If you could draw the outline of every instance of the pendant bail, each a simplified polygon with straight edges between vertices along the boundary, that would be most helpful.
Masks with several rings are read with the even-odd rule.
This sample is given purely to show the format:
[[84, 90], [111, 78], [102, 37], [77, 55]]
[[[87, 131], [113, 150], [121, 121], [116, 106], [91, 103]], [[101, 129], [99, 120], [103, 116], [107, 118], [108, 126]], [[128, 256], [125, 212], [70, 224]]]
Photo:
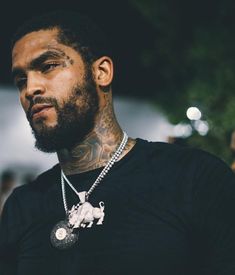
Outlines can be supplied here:
[[88, 197], [87, 196], [87, 192], [85, 191], [81, 192], [78, 193], [78, 194], [80, 201], [81, 204], [85, 203], [87, 201]]

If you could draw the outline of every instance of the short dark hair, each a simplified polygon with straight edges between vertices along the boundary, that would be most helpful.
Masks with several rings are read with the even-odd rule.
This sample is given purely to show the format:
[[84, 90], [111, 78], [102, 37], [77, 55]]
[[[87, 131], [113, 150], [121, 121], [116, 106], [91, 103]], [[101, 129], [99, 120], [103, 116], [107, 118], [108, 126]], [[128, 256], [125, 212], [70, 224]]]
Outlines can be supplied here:
[[111, 47], [106, 36], [102, 30], [88, 17], [77, 12], [67, 11], [54, 11], [33, 18], [27, 21], [21, 26], [19, 27], [17, 31], [14, 35], [12, 41], [12, 49], [17, 41], [25, 35], [32, 32], [37, 31], [43, 30], [58, 29], [58, 36], [57, 38], [58, 42], [71, 47], [81, 54], [83, 61], [88, 65], [92, 64], [95, 60], [102, 56], [108, 56], [112, 57]]

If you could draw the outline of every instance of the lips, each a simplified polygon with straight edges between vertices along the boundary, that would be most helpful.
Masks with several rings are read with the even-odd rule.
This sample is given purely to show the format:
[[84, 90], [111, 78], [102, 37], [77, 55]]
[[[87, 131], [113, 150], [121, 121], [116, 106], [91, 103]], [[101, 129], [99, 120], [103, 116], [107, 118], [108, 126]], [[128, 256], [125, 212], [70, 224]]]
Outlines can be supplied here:
[[53, 107], [52, 105], [48, 104], [35, 104], [32, 108], [30, 114], [31, 112], [31, 117], [35, 117], [36, 115], [38, 116], [48, 109]]

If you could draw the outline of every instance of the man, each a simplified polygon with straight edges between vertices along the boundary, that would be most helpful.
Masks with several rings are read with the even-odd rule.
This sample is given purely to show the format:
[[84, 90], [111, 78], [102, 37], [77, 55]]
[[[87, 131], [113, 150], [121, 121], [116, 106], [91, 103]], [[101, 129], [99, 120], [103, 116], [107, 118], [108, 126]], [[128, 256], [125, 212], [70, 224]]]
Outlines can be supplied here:
[[110, 52], [104, 36], [96, 26], [87, 19], [75, 13], [63, 12], [55, 12], [32, 20], [24, 25], [17, 33], [13, 42], [12, 59], [12, 70], [15, 83], [19, 90], [21, 102], [36, 139], [36, 147], [47, 152], [57, 152], [59, 164], [42, 174], [32, 183], [16, 189], [6, 203], [1, 223], [0, 244], [1, 274], [37, 275], [68, 274], [114, 274], [203, 275], [235, 275], [235, 183], [234, 174], [223, 162], [205, 152], [180, 146], [128, 138], [116, 121], [112, 104], [112, 91], [113, 65]]

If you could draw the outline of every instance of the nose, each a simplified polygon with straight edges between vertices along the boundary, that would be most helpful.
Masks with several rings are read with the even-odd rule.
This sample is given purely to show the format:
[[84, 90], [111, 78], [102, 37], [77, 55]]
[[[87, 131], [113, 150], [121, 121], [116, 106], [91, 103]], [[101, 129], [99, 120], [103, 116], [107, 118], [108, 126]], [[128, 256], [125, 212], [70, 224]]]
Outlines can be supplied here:
[[28, 100], [32, 100], [34, 96], [39, 95], [41, 95], [45, 93], [45, 84], [42, 76], [40, 72], [32, 71], [28, 73], [27, 80], [27, 87], [25, 96]]

